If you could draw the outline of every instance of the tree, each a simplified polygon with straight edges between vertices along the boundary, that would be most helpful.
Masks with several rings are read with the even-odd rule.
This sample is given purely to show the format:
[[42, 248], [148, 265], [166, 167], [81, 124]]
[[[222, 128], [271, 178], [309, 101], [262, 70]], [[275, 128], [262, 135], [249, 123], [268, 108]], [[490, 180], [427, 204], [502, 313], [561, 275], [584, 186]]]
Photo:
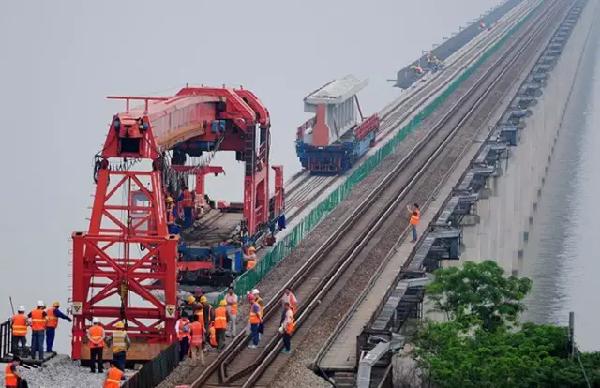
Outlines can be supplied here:
[[417, 361], [422, 368], [427, 371], [434, 386], [445, 387], [587, 387], [584, 369], [592, 386], [600, 386], [600, 352], [590, 353], [579, 353], [575, 359], [569, 357], [567, 329], [563, 327], [526, 323], [519, 327], [518, 315], [525, 308], [521, 302], [531, 287], [531, 282], [528, 278], [505, 277], [502, 269], [493, 262], [488, 261], [477, 264], [468, 261], [462, 268], [449, 268], [435, 271], [436, 278], [428, 287], [429, 296], [440, 310], [445, 311], [450, 321], [444, 322], [426, 322], [420, 329], [415, 340]]
[[[520, 331], [511, 331], [504, 328], [500, 328], [492, 332], [477, 328], [472, 333], [465, 333], [464, 326], [455, 321], [439, 323], [430, 323], [423, 328], [416, 341], [419, 361], [429, 373], [429, 377], [434, 386], [448, 387], [585, 387], [586, 383], [578, 360], [568, 359], [566, 328], [549, 325], [524, 324]], [[582, 353], [581, 359], [590, 380], [595, 387], [600, 383], [600, 353]]]
[[531, 280], [525, 277], [521, 278], [513, 276], [505, 277], [503, 269], [492, 261], [486, 261], [479, 263], [465, 262], [462, 268], [454, 267], [446, 268], [435, 271], [435, 279], [427, 288], [427, 294], [434, 303], [436, 308], [446, 313], [448, 319], [456, 320], [460, 324], [467, 325], [480, 324], [484, 330], [492, 331], [509, 323], [515, 323], [520, 312], [524, 310], [522, 300], [531, 288]]

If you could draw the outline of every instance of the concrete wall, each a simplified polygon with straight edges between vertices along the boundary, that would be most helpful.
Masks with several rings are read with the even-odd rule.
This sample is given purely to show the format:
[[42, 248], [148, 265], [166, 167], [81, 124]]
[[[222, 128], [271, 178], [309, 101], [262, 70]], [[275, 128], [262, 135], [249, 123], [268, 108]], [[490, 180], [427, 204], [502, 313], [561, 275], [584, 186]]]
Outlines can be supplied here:
[[598, 5], [598, 0], [590, 0], [575, 27], [555, 67], [551, 73], [543, 95], [538, 100], [537, 105], [531, 108], [533, 115], [525, 120], [526, 126], [521, 132], [519, 146], [510, 148], [510, 157], [502, 164], [503, 174], [488, 181], [490, 196], [486, 199], [479, 200], [476, 206], [476, 213], [479, 217], [479, 223], [463, 228], [463, 248], [461, 259], [476, 261], [489, 259], [495, 260], [509, 273], [516, 273], [528, 235], [535, 218], [535, 210], [540, 197], [543, 193], [543, 187], [554, 145], [558, 137], [563, 115], [576, 74], [580, 57]]

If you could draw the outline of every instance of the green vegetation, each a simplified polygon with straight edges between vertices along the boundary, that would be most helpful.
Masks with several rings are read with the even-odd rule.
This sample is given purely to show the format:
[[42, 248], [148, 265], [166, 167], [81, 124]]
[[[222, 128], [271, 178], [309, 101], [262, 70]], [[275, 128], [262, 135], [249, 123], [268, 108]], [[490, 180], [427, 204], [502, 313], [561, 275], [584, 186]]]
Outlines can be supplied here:
[[487, 261], [478, 264], [467, 261], [462, 268], [449, 268], [435, 271], [436, 279], [427, 288], [428, 295], [438, 309], [446, 314], [449, 320], [445, 322], [427, 322], [421, 330], [416, 341], [418, 360], [427, 372], [434, 386], [447, 387], [587, 387], [580, 361], [592, 386], [600, 386], [600, 353], [580, 353], [579, 357], [569, 358], [569, 344], [567, 328], [550, 325], [519, 324], [518, 315], [525, 308], [521, 302], [531, 287], [531, 282], [528, 278], [505, 277], [502, 269], [495, 262]]

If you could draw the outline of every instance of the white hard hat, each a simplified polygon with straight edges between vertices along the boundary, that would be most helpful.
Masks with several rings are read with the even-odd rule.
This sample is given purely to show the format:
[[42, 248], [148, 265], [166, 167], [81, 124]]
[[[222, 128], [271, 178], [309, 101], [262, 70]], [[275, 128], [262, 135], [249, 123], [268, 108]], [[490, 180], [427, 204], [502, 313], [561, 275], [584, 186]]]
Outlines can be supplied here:
[[23, 312], [25, 311], [25, 307], [23, 306], [19, 306], [18, 308], [18, 312]]
[[39, 300], [38, 299], [37, 306], [38, 307], [44, 307], [45, 305], [43, 301]]
[[252, 294], [259, 294], [260, 293], [258, 289], [253, 289], [252, 292]]
[[94, 317], [92, 321], [94, 324], [100, 323], [100, 322], [99, 318], [95, 317]]

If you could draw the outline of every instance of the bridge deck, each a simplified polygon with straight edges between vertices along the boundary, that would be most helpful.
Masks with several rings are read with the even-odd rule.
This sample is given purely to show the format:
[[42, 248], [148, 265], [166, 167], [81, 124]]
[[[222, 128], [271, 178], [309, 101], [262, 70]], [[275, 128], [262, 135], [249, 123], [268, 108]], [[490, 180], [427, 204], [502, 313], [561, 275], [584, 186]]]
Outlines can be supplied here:
[[[400, 268], [411, 255], [414, 245], [409, 238], [405, 238], [399, 245], [396, 250], [386, 264], [375, 282], [342, 329], [323, 357], [319, 366], [324, 370], [337, 371], [353, 370], [357, 367], [356, 350], [356, 338], [360, 335], [363, 328], [375, 312], [382, 301], [388, 288], [392, 285], [399, 272]], [[482, 131], [479, 137], [465, 153], [437, 192], [432, 194], [432, 200], [422, 212], [421, 223], [418, 228], [419, 236], [431, 221], [444, 204], [445, 199], [450, 195], [454, 186], [458, 183], [463, 172], [468, 168], [469, 164], [487, 135], [487, 131]]]

